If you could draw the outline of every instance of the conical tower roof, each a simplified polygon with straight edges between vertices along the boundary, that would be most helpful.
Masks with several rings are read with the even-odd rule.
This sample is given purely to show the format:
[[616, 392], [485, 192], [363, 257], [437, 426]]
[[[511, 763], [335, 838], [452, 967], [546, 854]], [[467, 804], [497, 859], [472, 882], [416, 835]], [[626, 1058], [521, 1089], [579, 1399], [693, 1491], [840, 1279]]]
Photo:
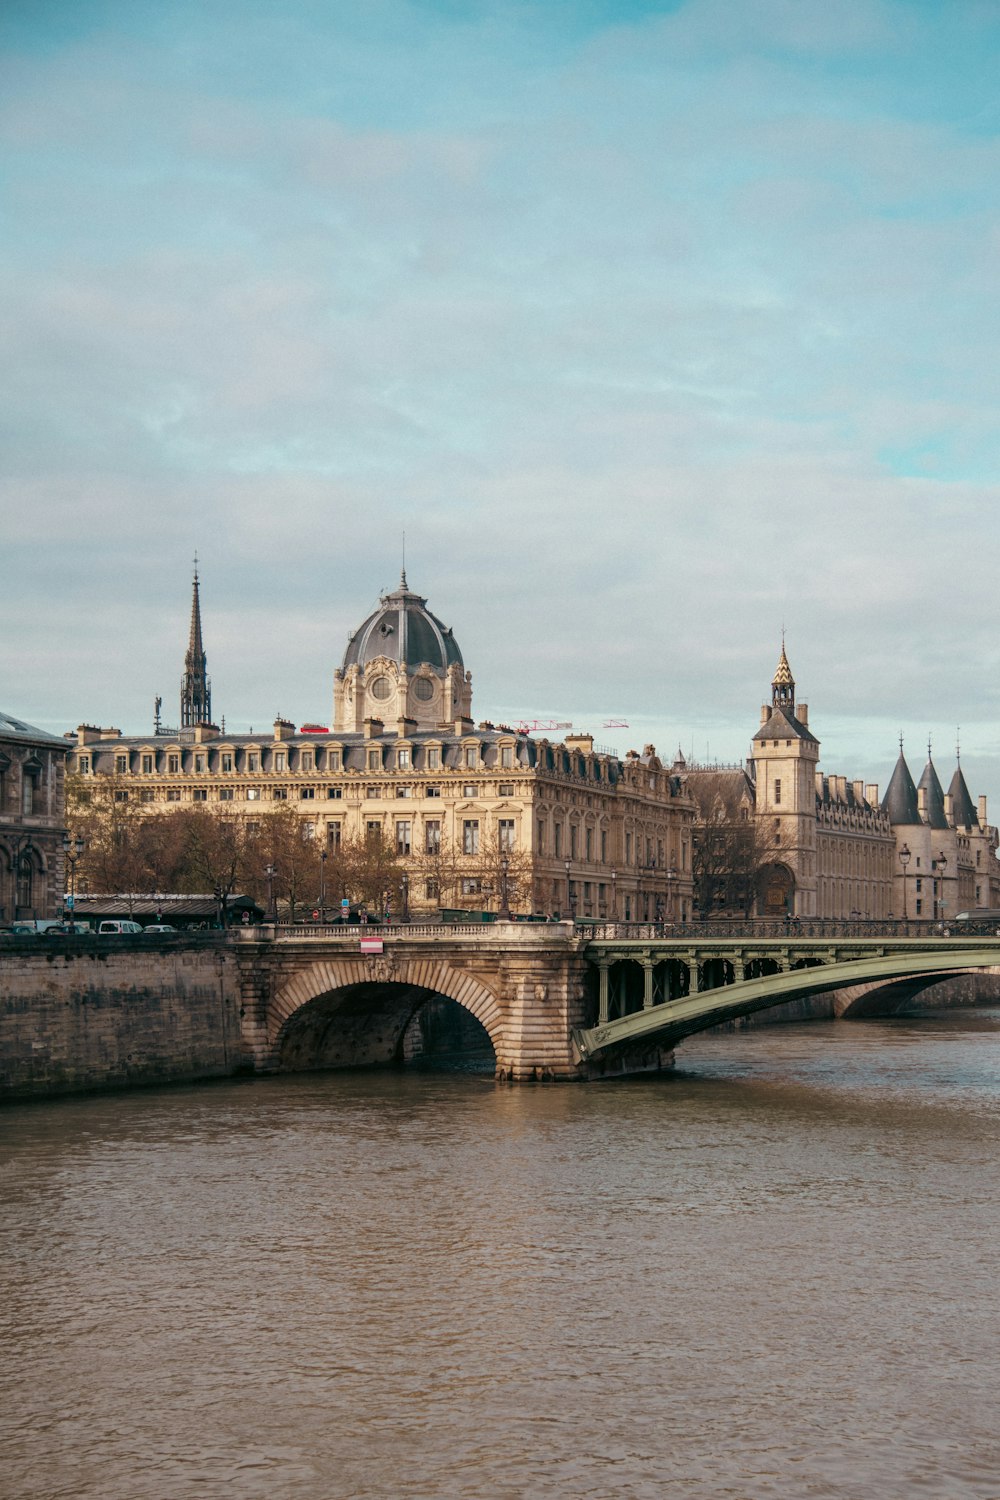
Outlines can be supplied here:
[[901, 746], [899, 756], [881, 804], [881, 810], [886, 813], [892, 826], [912, 826], [921, 823], [918, 805], [917, 791], [907, 764]]
[[935, 830], [946, 830], [949, 826], [945, 813], [943, 790], [930, 756], [918, 784], [918, 790], [924, 790], [926, 798], [926, 823]]
[[952, 800], [952, 811], [954, 826], [959, 827], [972, 828], [978, 826], [978, 816], [970, 795], [960, 764], [956, 768], [949, 787], [949, 794]]
[[784, 642], [783, 640], [778, 664], [772, 682], [772, 688], [790, 688], [794, 689], [795, 683], [786, 654]]

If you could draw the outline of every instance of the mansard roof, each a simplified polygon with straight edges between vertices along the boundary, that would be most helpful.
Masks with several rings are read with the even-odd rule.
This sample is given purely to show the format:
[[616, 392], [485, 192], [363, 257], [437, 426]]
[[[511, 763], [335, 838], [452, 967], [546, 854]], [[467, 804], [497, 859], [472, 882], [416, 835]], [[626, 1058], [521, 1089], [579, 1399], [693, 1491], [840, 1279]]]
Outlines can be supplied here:
[[69, 742], [64, 738], [35, 727], [0, 710], [0, 739], [19, 741], [45, 746], [58, 746], [65, 751], [72, 748]]
[[932, 761], [929, 757], [917, 788], [925, 791], [926, 803], [925, 821], [932, 829], [945, 830], [949, 825], [945, 812], [943, 790]]
[[799, 719], [791, 711], [775, 705], [772, 709], [768, 718], [756, 732], [754, 739], [762, 741], [782, 740], [795, 738], [818, 745], [819, 741]]
[[901, 749], [898, 759], [881, 804], [882, 810], [887, 813], [891, 826], [914, 826], [921, 822], [918, 803], [917, 790]]
[[949, 794], [952, 800], [952, 811], [954, 826], [959, 827], [972, 828], [978, 826], [978, 817], [960, 766], [958, 765], [949, 786]]

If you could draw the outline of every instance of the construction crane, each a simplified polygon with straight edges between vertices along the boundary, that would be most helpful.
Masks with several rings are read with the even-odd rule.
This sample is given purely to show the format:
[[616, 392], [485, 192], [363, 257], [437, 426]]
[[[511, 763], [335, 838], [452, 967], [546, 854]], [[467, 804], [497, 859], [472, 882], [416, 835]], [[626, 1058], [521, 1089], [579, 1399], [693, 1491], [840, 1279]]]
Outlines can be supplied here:
[[[571, 721], [537, 720], [519, 719], [515, 726], [517, 733], [527, 733], [570, 730], [574, 727]], [[618, 718], [605, 719], [602, 725], [603, 729], [625, 729], [630, 728], [628, 722]]]

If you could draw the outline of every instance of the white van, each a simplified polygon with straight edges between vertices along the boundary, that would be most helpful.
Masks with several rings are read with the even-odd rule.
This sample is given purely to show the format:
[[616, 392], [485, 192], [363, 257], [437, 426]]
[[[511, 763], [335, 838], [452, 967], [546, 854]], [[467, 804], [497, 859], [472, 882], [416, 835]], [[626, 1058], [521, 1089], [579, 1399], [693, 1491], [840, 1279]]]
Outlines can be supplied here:
[[129, 920], [108, 919], [100, 922], [98, 928], [98, 935], [126, 935], [141, 934], [143, 929], [139, 923]]

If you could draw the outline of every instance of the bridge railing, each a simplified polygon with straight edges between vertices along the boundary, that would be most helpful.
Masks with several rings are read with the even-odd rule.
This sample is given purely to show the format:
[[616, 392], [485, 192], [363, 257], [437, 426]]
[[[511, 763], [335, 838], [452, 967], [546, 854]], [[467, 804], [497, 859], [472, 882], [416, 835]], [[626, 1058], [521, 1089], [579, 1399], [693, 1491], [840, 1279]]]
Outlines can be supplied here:
[[684, 923], [644, 922], [576, 922], [576, 929], [585, 939], [601, 941], [623, 941], [685, 940], [697, 944], [711, 938], [793, 940], [807, 938], [828, 939], [857, 938], [888, 939], [979, 936], [1000, 937], [1000, 923], [882, 920], [839, 921], [831, 919], [791, 918], [697, 921]]

